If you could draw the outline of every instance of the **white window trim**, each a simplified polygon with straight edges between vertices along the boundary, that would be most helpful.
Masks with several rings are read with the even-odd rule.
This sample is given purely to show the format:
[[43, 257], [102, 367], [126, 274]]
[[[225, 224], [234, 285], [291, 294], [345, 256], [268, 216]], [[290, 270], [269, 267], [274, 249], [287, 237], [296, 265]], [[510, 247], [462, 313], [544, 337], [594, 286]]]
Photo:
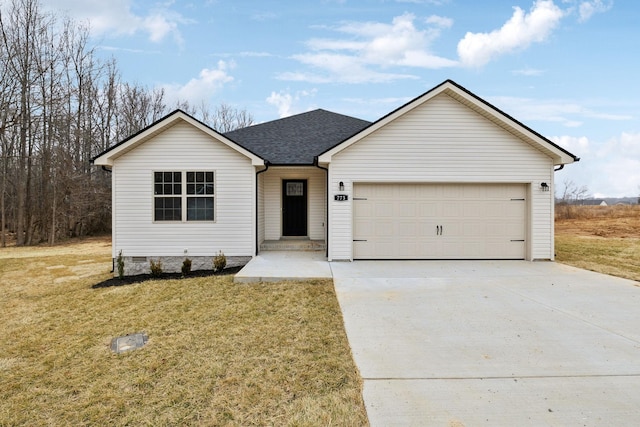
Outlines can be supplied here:
[[[157, 224], [171, 224], [194, 223], [201, 223], [212, 224], [217, 222], [217, 174], [215, 170], [205, 169], [200, 169], [196, 170], [153, 170], [151, 173], [151, 195], [152, 199], [151, 208], [152, 223]], [[213, 195], [187, 195], [187, 172], [209, 172], [213, 173]], [[155, 201], [156, 197], [181, 197], [181, 220], [155, 220]], [[181, 172], [181, 195], [155, 195], [155, 173], [163, 173], [166, 172]], [[198, 198], [213, 197], [213, 220], [187, 220], [187, 198], [194, 197]]]

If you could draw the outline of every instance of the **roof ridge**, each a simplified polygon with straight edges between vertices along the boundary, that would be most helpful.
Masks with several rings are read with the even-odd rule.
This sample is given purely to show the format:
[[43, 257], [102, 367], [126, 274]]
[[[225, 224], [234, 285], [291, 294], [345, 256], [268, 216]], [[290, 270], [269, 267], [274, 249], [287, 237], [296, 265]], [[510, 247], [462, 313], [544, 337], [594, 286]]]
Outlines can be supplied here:
[[312, 110], [311, 110], [276, 119], [254, 124], [241, 128], [235, 129], [231, 131], [224, 133], [224, 135], [251, 128], [267, 124], [272, 125], [287, 120], [298, 118], [302, 116], [307, 115], [313, 113], [322, 112], [329, 113], [336, 116], [339, 116], [354, 120], [358, 120], [364, 122], [370, 123], [371, 122], [357, 117], [349, 116], [345, 114], [335, 112], [321, 108], [317, 108]]

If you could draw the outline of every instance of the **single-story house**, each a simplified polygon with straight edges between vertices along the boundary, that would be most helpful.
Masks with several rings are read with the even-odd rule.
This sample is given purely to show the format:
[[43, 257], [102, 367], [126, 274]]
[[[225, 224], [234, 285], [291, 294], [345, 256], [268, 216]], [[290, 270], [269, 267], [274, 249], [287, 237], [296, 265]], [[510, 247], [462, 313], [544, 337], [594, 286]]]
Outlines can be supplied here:
[[179, 270], [183, 258], [191, 258], [195, 268], [211, 268], [211, 258], [222, 250], [230, 263], [243, 263], [277, 243], [305, 240], [324, 250], [329, 261], [349, 261], [361, 259], [499, 259], [552, 260], [554, 256], [554, 171], [580, 159], [449, 79], [372, 123], [321, 109], [221, 134], [179, 109], [95, 157], [92, 162], [112, 171], [113, 258], [122, 251], [128, 275], [149, 270], [149, 259], [161, 259], [166, 269]]

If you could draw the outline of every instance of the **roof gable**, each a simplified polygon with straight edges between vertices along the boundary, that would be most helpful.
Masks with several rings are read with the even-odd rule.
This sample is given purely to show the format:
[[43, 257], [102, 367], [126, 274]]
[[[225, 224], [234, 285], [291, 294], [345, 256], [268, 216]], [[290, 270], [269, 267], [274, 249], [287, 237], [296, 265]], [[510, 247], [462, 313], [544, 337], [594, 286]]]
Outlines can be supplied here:
[[442, 93], [444, 93], [478, 113], [495, 124], [540, 150], [553, 159], [556, 165], [571, 163], [580, 159], [541, 135], [451, 80], [446, 81], [407, 103], [378, 120], [357, 134], [332, 147], [321, 154], [318, 159], [321, 163], [331, 163], [332, 156], [336, 154], [398, 118]]
[[225, 133], [225, 135], [244, 147], [256, 153], [273, 165], [311, 165], [319, 154], [348, 138], [370, 125], [370, 122], [352, 117], [319, 109], [247, 127]]
[[91, 161], [93, 164], [105, 166], [112, 166], [115, 159], [123, 155], [171, 127], [180, 122], [185, 122], [200, 130], [218, 141], [231, 148], [250, 159], [253, 165], [263, 165], [264, 161], [261, 157], [223, 135], [181, 110], [176, 110], [126, 139], [108, 149], [94, 157]]

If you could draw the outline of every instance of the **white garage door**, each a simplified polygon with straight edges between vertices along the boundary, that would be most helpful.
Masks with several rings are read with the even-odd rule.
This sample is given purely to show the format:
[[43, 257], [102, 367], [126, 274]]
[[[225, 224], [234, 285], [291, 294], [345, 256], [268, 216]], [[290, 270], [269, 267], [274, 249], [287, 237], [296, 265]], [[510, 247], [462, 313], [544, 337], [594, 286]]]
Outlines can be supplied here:
[[526, 255], [526, 186], [521, 184], [379, 184], [362, 183], [354, 185], [354, 244], [354, 259], [524, 259]]

